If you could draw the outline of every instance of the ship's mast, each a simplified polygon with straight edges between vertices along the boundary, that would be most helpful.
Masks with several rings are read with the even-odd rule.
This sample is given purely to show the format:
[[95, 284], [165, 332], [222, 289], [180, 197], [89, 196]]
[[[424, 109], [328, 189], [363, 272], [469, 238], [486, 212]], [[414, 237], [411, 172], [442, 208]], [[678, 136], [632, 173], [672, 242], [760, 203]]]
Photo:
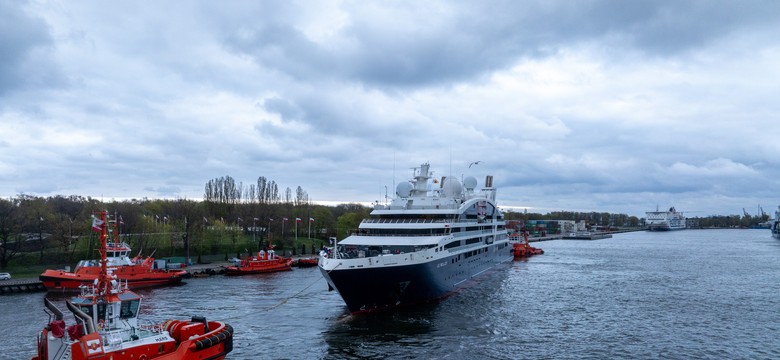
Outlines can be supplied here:
[[[427, 182], [430, 178], [429, 169], [430, 164], [426, 163], [421, 165], [419, 169], [419, 173], [415, 172], [414, 177], [413, 184], [413, 188], [411, 192], [411, 196], [425, 196], [428, 190], [427, 187]], [[414, 168], [416, 171], [419, 168]]]

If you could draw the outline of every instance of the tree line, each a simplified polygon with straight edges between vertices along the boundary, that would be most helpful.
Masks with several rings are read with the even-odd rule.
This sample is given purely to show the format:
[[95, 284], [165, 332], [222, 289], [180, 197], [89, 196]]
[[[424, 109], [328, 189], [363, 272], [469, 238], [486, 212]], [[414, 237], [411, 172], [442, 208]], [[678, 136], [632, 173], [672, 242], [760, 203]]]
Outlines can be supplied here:
[[[556, 211], [545, 214], [524, 212], [506, 211], [504, 217], [508, 220], [573, 220], [577, 222], [584, 221], [590, 225], [605, 227], [641, 227], [645, 226], [645, 218], [641, 218], [624, 214], [617, 214], [605, 212], [584, 212]], [[732, 215], [726, 216], [716, 215], [712, 215], [704, 217], [691, 217], [687, 218], [697, 227], [704, 228], [753, 228], [760, 227], [770, 221], [770, 216], [764, 213], [757, 215], [751, 215], [746, 213], [742, 215]]]
[[[270, 239], [278, 249], [295, 251], [306, 244], [296, 243], [294, 239], [306, 239], [311, 247], [325, 243], [329, 237], [343, 238], [356, 229], [362, 220], [368, 216], [370, 208], [353, 203], [330, 206], [313, 204], [305, 190], [298, 186], [294, 193], [288, 186], [281, 194], [277, 182], [261, 176], [253, 183], [245, 186], [228, 175], [207, 181], [202, 201], [183, 199], [168, 200], [147, 198], [104, 202], [94, 198], [75, 195], [40, 197], [22, 194], [8, 199], [0, 199], [0, 268], [5, 269], [14, 259], [25, 264], [67, 264], [79, 259], [94, 258], [98, 238], [91, 228], [92, 213], [107, 209], [119, 222], [118, 230], [135, 251], [156, 252], [156, 256], [183, 256], [185, 247], [190, 249], [190, 256], [236, 253], [264, 248]], [[606, 227], [639, 227], [644, 225], [644, 218], [604, 212], [584, 212], [554, 211], [546, 214], [510, 211], [504, 212], [506, 220], [562, 220], [585, 221], [590, 225]], [[745, 215], [695, 217], [699, 227], [741, 228], [754, 227], [769, 220], [768, 216]]]
[[637, 227], [642, 226], [643, 220], [635, 216], [630, 216], [626, 214], [616, 214], [605, 212], [583, 212], [561, 211], [550, 212], [546, 214], [510, 211], [504, 212], [506, 220], [571, 220], [577, 222], [584, 221], [589, 225], [604, 227]]

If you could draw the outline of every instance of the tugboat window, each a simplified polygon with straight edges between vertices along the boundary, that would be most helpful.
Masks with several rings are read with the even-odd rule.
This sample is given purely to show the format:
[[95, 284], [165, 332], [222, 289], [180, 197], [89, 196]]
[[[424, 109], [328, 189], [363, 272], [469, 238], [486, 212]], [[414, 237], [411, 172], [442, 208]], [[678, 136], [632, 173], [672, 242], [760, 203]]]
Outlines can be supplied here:
[[136, 316], [139, 306], [141, 300], [134, 300], [132, 301], [126, 301], [122, 302], [120, 310], [120, 318], [132, 318]]

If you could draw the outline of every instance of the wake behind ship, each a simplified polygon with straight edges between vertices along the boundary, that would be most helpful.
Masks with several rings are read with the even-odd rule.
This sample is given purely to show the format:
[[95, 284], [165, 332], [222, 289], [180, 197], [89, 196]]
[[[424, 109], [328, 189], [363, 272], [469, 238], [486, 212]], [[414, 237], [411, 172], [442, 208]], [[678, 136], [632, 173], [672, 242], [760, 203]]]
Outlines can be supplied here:
[[469, 175], [462, 183], [453, 177], [443, 177], [429, 182], [432, 177], [427, 162], [414, 170], [414, 178], [409, 182], [401, 182], [396, 189], [396, 198], [388, 205], [376, 205], [369, 218], [362, 221], [357, 232], [343, 240], [320, 258], [319, 267], [330, 288], [337, 290], [352, 313], [360, 313], [422, 303], [442, 298], [468, 283], [470, 279], [513, 259], [503, 216], [495, 202], [496, 189], [492, 185], [492, 176], [486, 176], [484, 188], [476, 190], [477, 180]]

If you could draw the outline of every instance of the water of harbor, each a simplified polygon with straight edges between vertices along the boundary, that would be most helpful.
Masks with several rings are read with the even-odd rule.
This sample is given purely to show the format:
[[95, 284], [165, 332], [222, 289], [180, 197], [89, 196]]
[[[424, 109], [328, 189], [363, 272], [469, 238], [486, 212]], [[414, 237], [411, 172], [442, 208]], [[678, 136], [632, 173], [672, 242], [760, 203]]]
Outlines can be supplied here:
[[[234, 349], [228, 359], [515, 359], [524, 358], [579, 359], [631, 358], [696, 359], [780, 359], [780, 241], [771, 237], [769, 230], [688, 230], [664, 233], [638, 232], [619, 234], [610, 239], [590, 241], [560, 240], [533, 243], [546, 253], [484, 276], [480, 282], [436, 304], [380, 314], [350, 317], [337, 292], [329, 292], [317, 268], [297, 268], [290, 272], [238, 277], [213, 276], [209, 278], [188, 280], [184, 286], [139, 291], [146, 298], [141, 317], [156, 321], [200, 315], [229, 322], [235, 329]], [[0, 359], [28, 359], [34, 354], [36, 334], [48, 319], [42, 309], [43, 293], [0, 296], [0, 322], [5, 333], [0, 346]]]

